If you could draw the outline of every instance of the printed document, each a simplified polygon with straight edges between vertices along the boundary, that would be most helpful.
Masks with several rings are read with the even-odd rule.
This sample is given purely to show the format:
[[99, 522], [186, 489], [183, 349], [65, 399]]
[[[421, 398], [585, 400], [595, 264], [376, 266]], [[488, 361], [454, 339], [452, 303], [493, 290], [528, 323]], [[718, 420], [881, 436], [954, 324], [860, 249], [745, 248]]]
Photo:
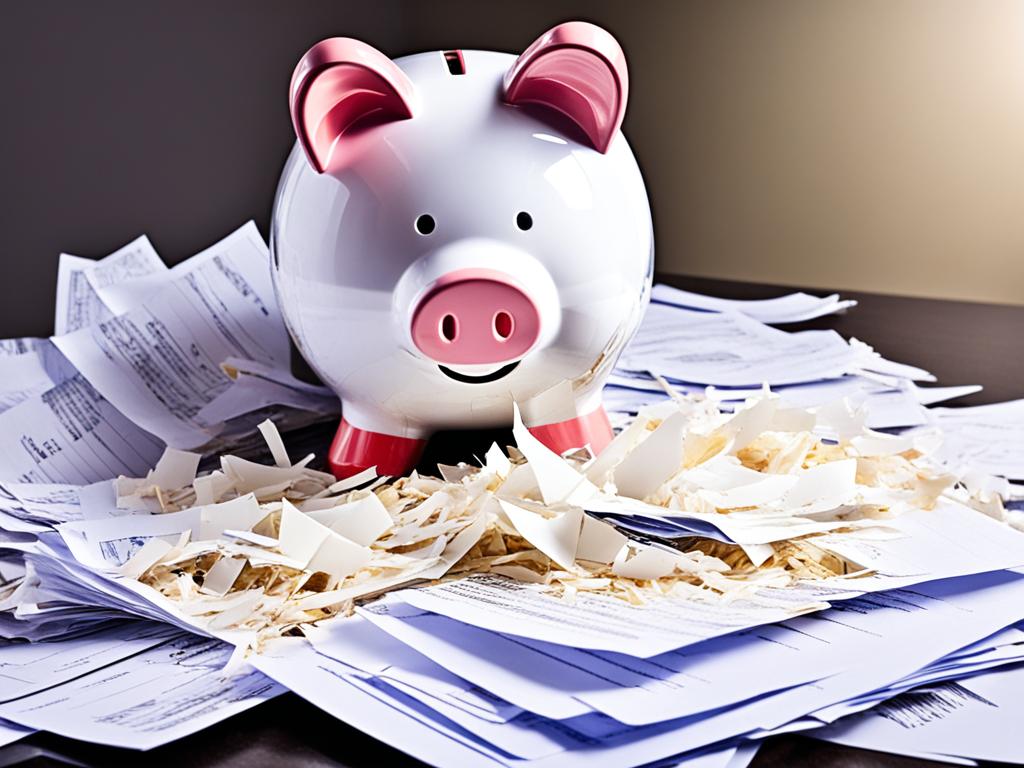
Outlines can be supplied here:
[[216, 435], [218, 425], [202, 423], [198, 413], [231, 386], [231, 381], [221, 368], [221, 363], [233, 357], [284, 367], [289, 355], [286, 331], [277, 306], [271, 282], [267, 248], [255, 226], [251, 222], [217, 244], [160, 276], [160, 288], [140, 307], [53, 341], [91, 384], [130, 420], [176, 448], [200, 447]]

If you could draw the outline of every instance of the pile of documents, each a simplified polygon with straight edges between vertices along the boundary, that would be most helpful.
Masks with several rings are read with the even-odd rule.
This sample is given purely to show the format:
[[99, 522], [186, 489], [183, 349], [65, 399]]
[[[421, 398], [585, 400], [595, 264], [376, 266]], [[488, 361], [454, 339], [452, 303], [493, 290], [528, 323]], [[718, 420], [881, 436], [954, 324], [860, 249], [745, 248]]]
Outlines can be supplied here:
[[291, 376], [287, 334], [276, 303], [268, 266], [268, 249], [255, 226], [251, 222], [207, 250], [168, 270], [144, 236], [98, 262], [62, 255], [58, 278], [56, 335], [49, 339], [15, 339], [0, 345], [0, 463], [3, 481], [85, 484], [118, 476], [143, 474], [160, 457], [164, 445], [210, 452], [251, 441], [255, 424], [271, 415], [285, 430], [338, 414], [338, 400], [326, 390], [299, 382]]
[[652, 301], [636, 336], [620, 360], [605, 392], [605, 406], [623, 422], [643, 405], [678, 394], [704, 394], [730, 410], [768, 385], [792, 407], [818, 407], [844, 398], [865, 410], [867, 426], [876, 429], [915, 427], [931, 423], [925, 406], [980, 391], [981, 386], [921, 387], [917, 382], [935, 382], [929, 371], [883, 359], [866, 344], [855, 339], [847, 341], [832, 330], [788, 332], [770, 326], [802, 321], [849, 309], [856, 302], [839, 300], [838, 294], [819, 298], [800, 293], [769, 300], [739, 301], [712, 298], [657, 284], [652, 290]]
[[0, 367], [11, 362], [0, 408], [0, 571], [0, 746], [40, 729], [94, 742], [145, 749], [185, 736], [288, 690], [361, 730], [433, 765], [742, 767], [770, 734], [799, 731], [827, 740], [956, 762], [1020, 758], [999, 734], [1024, 713], [1016, 663], [1024, 661], [1024, 515], [1017, 507], [1024, 414], [1020, 402], [970, 409], [926, 409], [930, 396], [912, 382], [928, 376], [826, 332], [789, 334], [762, 324], [794, 322], [850, 306], [835, 296], [730, 303], [656, 286], [651, 313], [607, 388], [623, 427], [600, 457], [582, 448], [558, 457], [530, 435], [515, 412], [514, 446], [494, 446], [480, 459], [438, 468], [437, 476], [377, 477], [372, 470], [339, 482], [288, 451], [289, 431], [336, 414], [334, 397], [287, 374], [287, 342], [268, 279], [266, 247], [251, 223], [195, 258], [167, 270], [143, 237], [100, 262], [61, 257], [58, 337], [0, 342]]

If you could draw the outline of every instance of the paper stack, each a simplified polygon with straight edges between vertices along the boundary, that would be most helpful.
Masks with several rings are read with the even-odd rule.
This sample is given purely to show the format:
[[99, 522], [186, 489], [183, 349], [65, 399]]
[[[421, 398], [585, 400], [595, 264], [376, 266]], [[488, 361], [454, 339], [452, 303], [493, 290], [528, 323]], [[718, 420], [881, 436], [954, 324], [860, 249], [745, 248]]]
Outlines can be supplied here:
[[167, 269], [144, 236], [98, 262], [63, 255], [59, 267], [56, 335], [50, 339], [10, 339], [0, 350], [0, 368], [5, 374], [0, 397], [0, 453], [4, 480], [32, 483], [89, 483], [123, 474], [138, 475], [154, 465], [165, 445], [211, 452], [252, 438], [255, 425], [272, 412], [283, 427], [296, 427], [337, 414], [338, 402], [331, 392], [296, 381], [290, 374], [287, 335], [275, 301], [269, 273], [267, 247], [251, 222], [217, 244], [172, 269]]
[[[964, 408], [936, 408], [929, 411], [930, 420], [943, 436], [938, 455], [949, 467], [968, 467], [974, 472], [990, 476], [998, 476], [1024, 484], [1024, 399], [1010, 402]], [[1011, 487], [1010, 492], [1017, 496], [1024, 495], [1024, 489]]]
[[[1024, 658], [1024, 519], [1002, 503], [1018, 492], [1005, 476], [1022, 479], [1015, 448], [1024, 430], [1019, 403], [970, 409], [926, 409], [912, 379], [927, 376], [825, 332], [788, 334], [762, 324], [800, 321], [850, 304], [802, 295], [740, 305], [656, 287], [651, 313], [607, 393], [629, 419], [606, 452], [553, 455], [516, 420], [514, 449], [495, 446], [478, 462], [438, 468], [439, 477], [377, 478], [372, 471], [340, 482], [290, 455], [276, 425], [308, 424], [335, 412], [332, 395], [288, 376], [285, 336], [268, 282], [265, 246], [249, 224], [203, 254], [168, 271], [143, 237], [100, 262], [62, 258], [57, 338], [0, 342], [0, 367], [8, 366], [0, 442], [0, 637], [21, 640], [0, 645], [0, 745], [40, 728], [83, 740], [146, 749], [186, 735], [288, 690], [407, 753], [434, 765], [595, 766], [684, 765], [690, 768], [742, 768], [771, 734], [800, 730], [833, 741], [958, 762], [1016, 759], [1007, 724], [1024, 713], [1015, 664]], [[272, 465], [243, 458], [259, 442]], [[884, 395], [907, 398], [886, 409]], [[898, 435], [877, 428], [916, 426]]]
[[919, 426], [929, 423], [925, 406], [980, 391], [981, 386], [921, 387], [916, 382], [935, 382], [928, 371], [884, 359], [863, 342], [844, 339], [833, 331], [786, 332], [769, 326], [802, 321], [845, 310], [856, 304], [833, 295], [821, 299], [800, 293], [774, 299], [747, 301], [716, 299], [662, 285], [654, 285], [651, 304], [636, 337], [618, 363], [605, 394], [606, 408], [622, 417], [634, 416], [640, 407], [678, 394], [705, 394], [729, 410], [758, 392], [766, 383], [792, 407], [816, 407], [845, 398], [865, 410], [867, 426], [876, 429]]

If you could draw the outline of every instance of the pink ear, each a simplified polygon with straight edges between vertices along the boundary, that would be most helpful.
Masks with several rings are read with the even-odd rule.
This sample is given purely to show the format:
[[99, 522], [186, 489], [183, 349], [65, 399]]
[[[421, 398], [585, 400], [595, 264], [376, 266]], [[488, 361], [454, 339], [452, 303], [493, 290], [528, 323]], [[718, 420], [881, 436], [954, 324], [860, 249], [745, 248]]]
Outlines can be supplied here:
[[583, 131], [594, 148], [605, 154], [621, 125], [625, 111], [628, 89], [628, 74], [624, 55], [617, 41], [606, 31], [592, 24], [577, 21], [560, 24], [548, 31], [527, 48], [506, 74], [504, 79], [505, 101], [514, 105], [529, 103], [547, 106], [567, 116]]
[[356, 124], [371, 119], [377, 123], [413, 117], [414, 89], [412, 83], [402, 70], [383, 54], [367, 44], [349, 38], [332, 38], [317, 43], [301, 59], [292, 76], [290, 91], [290, 108], [296, 135], [312, 166], [319, 174], [326, 170], [343, 135]]

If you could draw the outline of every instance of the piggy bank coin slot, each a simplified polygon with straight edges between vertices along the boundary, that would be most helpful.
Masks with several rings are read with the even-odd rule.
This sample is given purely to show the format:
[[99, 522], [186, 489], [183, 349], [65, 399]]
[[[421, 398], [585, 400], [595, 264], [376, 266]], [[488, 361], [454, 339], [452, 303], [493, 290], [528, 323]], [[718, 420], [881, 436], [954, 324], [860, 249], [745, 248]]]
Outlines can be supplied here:
[[451, 50], [443, 52], [444, 59], [451, 75], [464, 75], [466, 72], [464, 58], [461, 50]]

